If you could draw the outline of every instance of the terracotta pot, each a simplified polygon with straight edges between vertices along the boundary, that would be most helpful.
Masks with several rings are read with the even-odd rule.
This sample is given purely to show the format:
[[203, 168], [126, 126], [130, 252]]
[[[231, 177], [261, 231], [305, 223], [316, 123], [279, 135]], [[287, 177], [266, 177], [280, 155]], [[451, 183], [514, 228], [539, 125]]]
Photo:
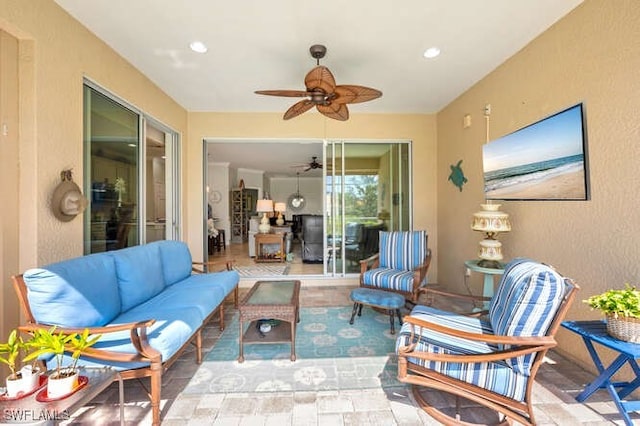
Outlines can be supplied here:
[[74, 390], [77, 385], [78, 381], [78, 373], [77, 371], [72, 374], [67, 376], [63, 373], [62, 377], [57, 377], [56, 373], [52, 373], [49, 377], [47, 383], [47, 398], [57, 398], [62, 397], [69, 394]]

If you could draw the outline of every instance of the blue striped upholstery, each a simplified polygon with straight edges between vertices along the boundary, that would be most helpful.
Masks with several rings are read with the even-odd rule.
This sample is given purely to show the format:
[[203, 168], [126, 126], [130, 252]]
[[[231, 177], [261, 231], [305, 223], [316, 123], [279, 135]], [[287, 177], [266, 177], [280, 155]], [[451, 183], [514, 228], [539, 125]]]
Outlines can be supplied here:
[[396, 290], [407, 292], [411, 292], [413, 288], [413, 271], [405, 271], [393, 269], [376, 268], [366, 271], [363, 275], [363, 283], [366, 285], [376, 287], [383, 289]]
[[427, 248], [427, 244], [426, 231], [396, 231], [390, 232], [380, 231], [379, 251], [380, 255], [380, 267], [384, 268], [400, 270], [413, 270], [423, 263], [426, 256]]
[[[561, 304], [567, 290], [563, 277], [549, 266], [524, 258], [517, 258], [508, 264], [497, 291], [492, 299], [489, 309], [489, 320], [496, 335], [517, 336], [545, 336], [558, 308]], [[514, 369], [523, 374], [529, 375], [534, 354], [513, 359], [508, 361]]]
[[[520, 258], [514, 260], [507, 265], [502, 279], [490, 306], [488, 320], [483, 320], [423, 306], [416, 306], [409, 315], [427, 322], [446, 326], [457, 330], [488, 335], [521, 336], [542, 336], [546, 335], [567, 290], [564, 278], [548, 266], [528, 259]], [[528, 355], [504, 361], [473, 363], [439, 362], [426, 361], [409, 357], [409, 361], [440, 373], [521, 401], [524, 399], [534, 355]], [[503, 345], [492, 345], [460, 338], [429, 330], [414, 330], [419, 336], [415, 350], [421, 352], [451, 354], [482, 354], [504, 350]], [[396, 344], [396, 349], [409, 343], [412, 324], [405, 321]]]
[[[506, 362], [491, 362], [469, 363], [443, 362], [427, 361], [409, 357], [408, 361], [443, 374], [518, 400], [523, 400], [526, 391], [528, 376], [515, 372]], [[417, 352], [462, 355], [491, 353], [497, 351], [498, 347], [481, 342], [476, 342], [451, 336], [430, 330], [422, 329], [416, 331], [419, 336], [415, 350]], [[442, 325], [462, 331], [489, 335], [493, 334], [490, 323], [475, 317], [459, 315], [429, 307], [418, 305], [411, 311], [411, 316], [429, 323]], [[396, 348], [410, 344], [410, 334], [412, 325], [405, 322], [401, 329], [396, 344]]]

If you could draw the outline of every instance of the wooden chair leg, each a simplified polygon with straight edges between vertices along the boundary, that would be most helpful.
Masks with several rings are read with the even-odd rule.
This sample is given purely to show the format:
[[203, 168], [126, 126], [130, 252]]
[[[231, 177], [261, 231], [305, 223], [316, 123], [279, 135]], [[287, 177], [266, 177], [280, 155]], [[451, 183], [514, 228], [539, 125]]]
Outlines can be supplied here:
[[161, 424], [160, 419], [161, 386], [162, 378], [162, 367], [161, 360], [159, 359], [156, 361], [152, 361], [150, 366], [151, 374], [150, 378], [151, 384], [151, 393], [150, 397], [151, 401], [152, 418], [152, 422], [153, 426], [158, 426]]
[[201, 364], [202, 362], [202, 333], [200, 329], [196, 334], [196, 360], [197, 364]]

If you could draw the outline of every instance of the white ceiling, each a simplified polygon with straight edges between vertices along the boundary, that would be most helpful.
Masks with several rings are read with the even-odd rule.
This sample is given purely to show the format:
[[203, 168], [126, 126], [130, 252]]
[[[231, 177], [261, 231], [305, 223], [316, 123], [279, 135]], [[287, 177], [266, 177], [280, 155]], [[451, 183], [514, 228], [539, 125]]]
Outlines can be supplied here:
[[[256, 89], [304, 89], [304, 75], [316, 65], [308, 50], [312, 44], [325, 44], [329, 50], [321, 63], [332, 70], [338, 84], [360, 84], [381, 90], [384, 96], [374, 101], [349, 106], [350, 112], [409, 113], [434, 113], [441, 109], [579, 4], [582, 0], [411, 0], [396, 1], [364, 0], [325, 0], [319, 1], [289, 0], [252, 0], [230, 1], [208, 0], [54, 0], [62, 7], [146, 75], [170, 96], [189, 111], [242, 112], [283, 112], [298, 99], [254, 95]], [[194, 40], [204, 41], [210, 49], [206, 54], [193, 53], [188, 46]], [[437, 59], [425, 60], [422, 55], [425, 49], [435, 45], [443, 52]]]

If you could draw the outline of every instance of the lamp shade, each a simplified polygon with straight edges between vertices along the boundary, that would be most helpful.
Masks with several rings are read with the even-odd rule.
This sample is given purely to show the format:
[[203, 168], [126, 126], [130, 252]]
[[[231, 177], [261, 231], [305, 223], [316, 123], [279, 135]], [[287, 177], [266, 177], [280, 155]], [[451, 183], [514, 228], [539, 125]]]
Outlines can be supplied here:
[[283, 202], [276, 202], [275, 205], [274, 210], [278, 212], [285, 212], [286, 210], [286, 204]]
[[482, 204], [481, 206], [483, 210], [474, 214], [471, 228], [475, 231], [490, 233], [498, 233], [509, 232], [511, 229], [511, 224], [509, 220], [509, 216], [507, 213], [499, 211], [500, 204]]
[[471, 227], [474, 231], [478, 231], [484, 233], [485, 237], [479, 244], [478, 256], [480, 259], [478, 266], [490, 268], [496, 268], [500, 267], [499, 261], [503, 259], [502, 249], [502, 245], [496, 238], [499, 233], [511, 231], [511, 225], [508, 214], [503, 212], [499, 211], [500, 204], [481, 204], [482, 211], [474, 213]]
[[262, 199], [257, 201], [256, 211], [259, 212], [263, 212], [265, 213], [274, 211], [273, 206], [273, 201], [268, 199]]

